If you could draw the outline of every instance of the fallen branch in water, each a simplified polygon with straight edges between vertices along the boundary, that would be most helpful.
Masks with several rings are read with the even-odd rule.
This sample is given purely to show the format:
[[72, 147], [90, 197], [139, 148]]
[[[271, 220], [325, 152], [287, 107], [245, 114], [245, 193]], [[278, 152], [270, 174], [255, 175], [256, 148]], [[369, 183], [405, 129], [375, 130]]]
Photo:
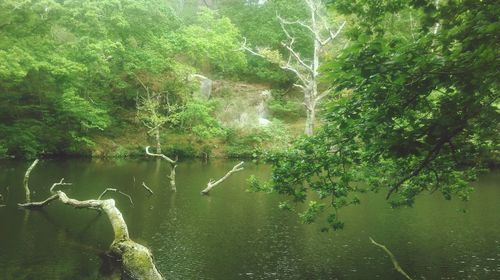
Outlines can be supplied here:
[[134, 206], [134, 204], [132, 200], [131, 196], [117, 189], [113, 188], [106, 188], [101, 194], [98, 198], [98, 200], [102, 200], [100, 199], [108, 192], [115, 192], [123, 195], [127, 197], [129, 200], [132, 206]]
[[142, 182], [142, 186], [152, 195], [154, 195], [153, 191], [144, 183], [146, 182]]
[[101, 200], [102, 196], [109, 191], [113, 191], [123, 193], [114, 189], [106, 189], [97, 200], [93, 199], [82, 201], [70, 198], [62, 190], [54, 191], [54, 187], [62, 185], [67, 185], [70, 183], [64, 183], [62, 178], [61, 181], [52, 185], [51, 190], [52, 195], [43, 201], [37, 202], [29, 202], [17, 204], [19, 207], [27, 209], [35, 209], [44, 207], [53, 201], [58, 200], [64, 204], [79, 208], [95, 209], [106, 213], [114, 232], [114, 239], [110, 247], [110, 254], [118, 258], [122, 269], [122, 279], [147, 280], [162, 280], [163, 278], [155, 266], [151, 253], [148, 248], [131, 240], [129, 236], [128, 228], [122, 214], [116, 206], [114, 199], [109, 199]]
[[149, 150], [150, 146], [148, 146], [144, 149], [146, 150], [146, 154], [150, 156], [153, 156], [162, 158], [170, 163], [170, 174], [171, 175], [167, 176], [170, 180], [170, 184], [172, 189], [172, 191], [176, 191], [176, 186], [175, 177], [176, 173], [175, 170], [177, 166], [178, 157], [176, 160], [174, 160], [164, 154], [152, 153]]
[[115, 205], [114, 199], [98, 200], [91, 199], [82, 201], [70, 198], [63, 192], [59, 190], [54, 194], [45, 200], [40, 202], [34, 202], [18, 204], [21, 208], [31, 209], [44, 207], [54, 200], [59, 200], [64, 204], [79, 208], [97, 209], [106, 213], [114, 231], [114, 239], [110, 247], [110, 252], [121, 260], [123, 275], [127, 279], [138, 279], [158, 280], [163, 279], [161, 275], [158, 271], [154, 263], [149, 249], [135, 242], [130, 239], [127, 226], [121, 213]]
[[240, 171], [244, 169], [245, 168], [241, 167], [244, 163], [243, 161], [236, 165], [224, 176], [217, 181], [210, 180], [208, 183], [206, 188], [202, 191], [201, 190], [201, 194], [206, 195], [208, 195], [212, 188], [213, 188], [221, 183], [225, 180], [232, 174], [236, 172]]
[[369, 236], [370, 241], [376, 246], [377, 246], [385, 251], [389, 256], [390, 257], [395, 269], [407, 279], [409, 280], [413, 280], [412, 279], [401, 267], [397, 261], [395, 257], [389, 249], [385, 246], [376, 242], [370, 237]]

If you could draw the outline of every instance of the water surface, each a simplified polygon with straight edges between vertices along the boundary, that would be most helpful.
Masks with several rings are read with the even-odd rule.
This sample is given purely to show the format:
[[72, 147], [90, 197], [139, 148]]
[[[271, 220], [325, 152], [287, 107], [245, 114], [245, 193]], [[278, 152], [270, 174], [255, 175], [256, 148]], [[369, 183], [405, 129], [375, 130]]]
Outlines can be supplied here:
[[[74, 184], [65, 189], [69, 196], [80, 200], [95, 198], [107, 187], [119, 188], [133, 197], [134, 206], [123, 196], [113, 195], [129, 226], [130, 234], [134, 240], [152, 249], [158, 268], [167, 279], [403, 279], [394, 269], [387, 255], [368, 241], [369, 236], [390, 248], [406, 271], [416, 279], [500, 279], [500, 171], [482, 176], [469, 203], [445, 201], [439, 194], [418, 198], [415, 208], [394, 210], [384, 201], [384, 194], [370, 194], [363, 197], [362, 204], [343, 210], [341, 216], [347, 227], [339, 232], [321, 233], [319, 224], [302, 226], [295, 215], [278, 209], [277, 205], [283, 198], [276, 195], [246, 193], [246, 178], [253, 173], [263, 178], [269, 175], [269, 166], [246, 163], [244, 171], [235, 174], [213, 190], [209, 196], [201, 196], [200, 192], [211, 178], [217, 179], [225, 174], [236, 163], [229, 161], [213, 161], [206, 164], [196, 161], [182, 161], [177, 168], [177, 193], [171, 193], [167, 178], [168, 164], [154, 160], [125, 160], [119, 161], [91, 160], [51, 160], [40, 162], [31, 175], [32, 200], [44, 200], [48, 195], [49, 186], [63, 177]], [[7, 207], [0, 208], [0, 279], [108, 279], [108, 273], [101, 257], [112, 240], [112, 230], [106, 217], [90, 210], [78, 210], [56, 202], [42, 211], [27, 212], [16, 208], [15, 204], [24, 200], [22, 181], [28, 162], [7, 161], [0, 163], [0, 192], [5, 198]], [[151, 197], [141, 186], [143, 181], [156, 193]]]

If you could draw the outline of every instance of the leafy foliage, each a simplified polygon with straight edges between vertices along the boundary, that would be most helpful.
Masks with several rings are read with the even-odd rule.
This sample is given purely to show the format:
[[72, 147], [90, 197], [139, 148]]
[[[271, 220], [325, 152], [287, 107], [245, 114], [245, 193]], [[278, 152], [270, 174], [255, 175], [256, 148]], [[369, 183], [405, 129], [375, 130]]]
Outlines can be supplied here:
[[336, 1], [333, 6], [358, 22], [349, 29], [350, 44], [340, 57], [335, 57], [324, 70], [330, 73], [324, 79], [332, 82], [339, 94], [325, 109], [325, 124], [321, 132], [313, 137], [299, 140], [294, 148], [270, 158], [274, 166], [271, 185], [267, 189], [289, 196], [296, 202], [309, 202], [309, 207], [300, 215], [305, 222], [310, 222], [324, 210], [329, 209], [331, 213], [326, 220], [334, 230], [342, 226], [337, 211], [345, 206], [359, 203], [356, 193], [367, 191], [385, 191], [392, 206], [412, 206], [417, 195], [425, 191], [440, 191], [447, 200], [457, 196], [466, 201], [471, 190], [469, 183], [482, 168], [480, 152], [485, 149], [498, 150], [498, 112], [499, 26], [496, 14], [500, 6], [492, 1], [446, 1], [437, 8], [434, 1]]

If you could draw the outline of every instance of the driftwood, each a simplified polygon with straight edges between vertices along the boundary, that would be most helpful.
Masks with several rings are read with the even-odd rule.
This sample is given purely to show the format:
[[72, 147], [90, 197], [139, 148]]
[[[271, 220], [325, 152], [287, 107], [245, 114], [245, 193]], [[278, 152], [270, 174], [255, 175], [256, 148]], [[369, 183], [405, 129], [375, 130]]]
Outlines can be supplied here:
[[397, 261], [395, 257], [389, 249], [385, 246], [376, 242], [370, 236], [369, 238], [372, 243], [373, 244], [378, 247], [385, 251], [389, 256], [393, 264], [395, 269], [407, 279], [409, 280], [413, 280], [412, 279], [401, 267]]
[[[54, 183], [50, 189], [52, 195], [43, 201], [37, 202], [29, 202], [17, 204], [19, 207], [27, 209], [39, 209], [46, 206], [53, 201], [58, 200], [64, 204], [80, 209], [84, 208], [102, 211], [107, 215], [114, 232], [114, 239], [110, 247], [110, 254], [118, 259], [122, 269], [122, 279], [132, 279], [137, 280], [141, 279], [148, 280], [159, 280], [163, 279], [156, 267], [153, 260], [152, 255], [148, 248], [131, 240], [129, 236], [127, 224], [123, 218], [122, 214], [116, 206], [114, 199], [94, 199], [80, 201], [69, 197], [61, 190], [54, 191], [55, 187], [68, 184], [62, 179], [59, 183]], [[108, 189], [101, 194], [100, 198], [108, 191]]]
[[30, 202], [31, 200], [30, 194], [31, 195], [29, 187], [29, 179], [31, 171], [32, 171], [39, 161], [40, 160], [36, 159], [27, 170], [24, 177], [23, 183], [25, 191], [26, 198], [26, 202]]
[[206, 195], [208, 195], [212, 188], [213, 188], [221, 183], [225, 180], [232, 174], [236, 172], [240, 171], [244, 169], [245, 168], [241, 167], [244, 163], [243, 161], [233, 167], [228, 173], [218, 180], [214, 182], [213, 180], [210, 180], [208, 183], [206, 188], [202, 191], [201, 190], [201, 194]]
[[165, 160], [170, 163], [170, 175], [169, 175], [166, 177], [170, 179], [170, 183], [172, 191], [176, 191], [176, 184], [175, 179], [176, 173], [175, 168], [176, 170], [177, 164], [178, 158], [177, 158], [174, 160], [167, 156], [163, 154], [159, 153], [151, 153], [149, 150], [150, 146], [148, 146], [145, 148], [147, 156], [148, 155], [151, 156], [159, 157]]

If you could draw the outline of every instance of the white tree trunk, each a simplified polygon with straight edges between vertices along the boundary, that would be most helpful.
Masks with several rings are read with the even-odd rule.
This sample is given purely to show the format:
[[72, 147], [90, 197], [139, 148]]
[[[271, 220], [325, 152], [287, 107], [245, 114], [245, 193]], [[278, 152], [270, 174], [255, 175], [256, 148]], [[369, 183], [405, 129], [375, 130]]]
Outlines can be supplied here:
[[[314, 127], [317, 104], [331, 91], [329, 89], [319, 94], [318, 89], [318, 80], [320, 64], [320, 58], [323, 48], [329, 44], [338, 36], [345, 25], [345, 21], [339, 26], [335, 32], [332, 31], [329, 24], [321, 14], [322, 10], [324, 10], [324, 6], [320, 0], [304, 0], [309, 9], [310, 15], [309, 22], [305, 22], [300, 20], [290, 21], [284, 19], [277, 15], [279, 21], [282, 29], [288, 40], [287, 42], [282, 42], [283, 47], [288, 51], [289, 55], [287, 60], [279, 60], [280, 67], [295, 74], [298, 80], [295, 85], [303, 90], [305, 98], [304, 103], [307, 113], [304, 133], [311, 136], [314, 132]], [[289, 25], [297, 25], [308, 30], [312, 37], [314, 44], [311, 54], [311, 59], [304, 59], [294, 48], [295, 39], [286, 27]], [[242, 48], [252, 54], [266, 59], [272, 62], [276, 62], [276, 58], [270, 56], [264, 52], [259, 50], [255, 51], [247, 47], [245, 39]]]
[[162, 152], [161, 148], [160, 135], [160, 129], [158, 126], [155, 130], [156, 149], [156, 153], [161, 154]]
[[305, 130], [305, 134], [309, 136], [313, 135], [314, 131], [315, 116], [316, 110], [316, 105], [314, 102], [307, 106], [306, 108], [306, 117]]

